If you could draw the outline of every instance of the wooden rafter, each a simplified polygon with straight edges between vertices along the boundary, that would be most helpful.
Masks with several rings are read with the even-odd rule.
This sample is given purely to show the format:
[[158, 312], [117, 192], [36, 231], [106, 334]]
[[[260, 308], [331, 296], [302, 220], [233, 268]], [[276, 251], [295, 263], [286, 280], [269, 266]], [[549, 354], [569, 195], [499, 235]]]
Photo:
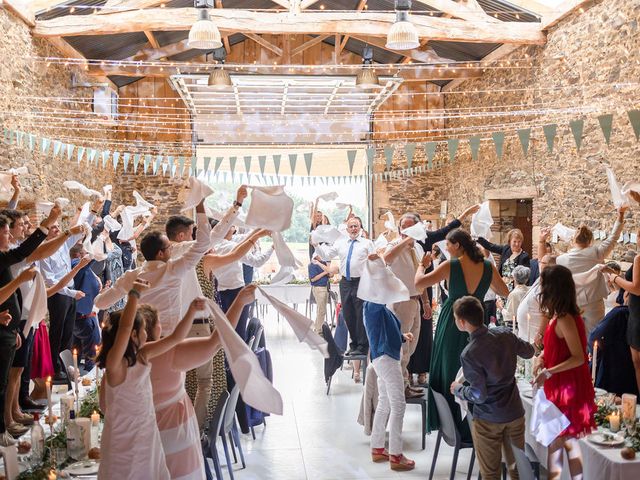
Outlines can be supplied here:
[[29, 5], [29, 1], [25, 0], [0, 0], [0, 6], [10, 11], [15, 15], [19, 17], [23, 22], [30, 26], [35, 26], [35, 14], [31, 9]]
[[[470, 7], [465, 4], [457, 2], [453, 0], [416, 0], [419, 2], [434, 8], [452, 17], [473, 22], [479, 21], [493, 23], [499, 22], [498, 20], [486, 14], [482, 8], [478, 11], [477, 9]], [[412, 20], [416, 17], [414, 16]]]
[[405, 51], [397, 51], [386, 48], [384, 40], [377, 37], [366, 37], [354, 36], [352, 37], [378, 48], [401, 55], [406, 55], [411, 59], [421, 63], [426, 63], [430, 64], [439, 63], [448, 63], [453, 62], [453, 60], [444, 58], [437, 55], [437, 54], [431, 47], [421, 47], [413, 50]]
[[291, 55], [294, 56], [305, 51], [306, 50], [330, 37], [332, 35], [321, 35], [313, 38], [305, 42], [301, 45], [295, 48], [291, 51]]
[[155, 49], [161, 48], [155, 37], [151, 31], [144, 31], [144, 33], [148, 40], [150, 45]]
[[304, 10], [315, 4], [321, 0], [301, 0], [300, 5], [300, 10]]
[[102, 9], [97, 13], [100, 14], [113, 13], [115, 9], [127, 9], [136, 10], [155, 7], [167, 2], [167, 0], [107, 0]]
[[279, 47], [273, 44], [272, 43], [256, 34], [248, 32], [244, 32], [245, 36], [250, 39], [279, 56], [282, 56], [283, 50]]
[[[384, 37], [395, 20], [395, 14], [372, 12], [348, 12], [342, 13], [315, 11], [305, 11], [293, 16], [286, 12], [271, 13], [232, 9], [212, 9], [209, 15], [221, 30], [258, 34], [346, 34], [379, 36]], [[49, 20], [37, 21], [34, 30], [35, 36], [72, 36], [113, 34], [148, 30], [157, 31], [173, 31], [188, 30], [197, 18], [196, 8], [157, 8], [148, 10], [142, 15], [137, 11], [124, 11], [99, 15], [65, 16]], [[546, 38], [538, 23], [514, 22], [502, 22], [499, 29], [491, 22], [474, 22], [425, 16], [413, 16], [412, 21], [420, 37], [432, 40], [483, 43], [545, 44]]]
[[172, 43], [159, 48], [143, 48], [130, 57], [123, 59], [123, 61], [152, 61], [172, 56], [183, 52], [189, 50], [188, 43], [188, 39], [185, 39], [178, 42]]
[[[339, 43], [338, 49], [336, 55], [336, 62], [339, 55], [344, 49], [345, 48], [349, 38], [349, 35], [344, 35], [344, 37], [341, 43]], [[356, 11], [360, 12], [364, 10], [365, 6], [366, 6], [367, 0], [359, 0], [359, 2], [356, 8]]]
[[270, 0], [274, 3], [288, 10], [291, 8], [290, 2], [287, 0]]
[[[227, 55], [231, 53], [231, 48], [228, 36], [223, 37], [223, 44], [225, 48]], [[219, 9], [220, 9], [224, 8], [222, 0], [215, 0], [215, 7]]]

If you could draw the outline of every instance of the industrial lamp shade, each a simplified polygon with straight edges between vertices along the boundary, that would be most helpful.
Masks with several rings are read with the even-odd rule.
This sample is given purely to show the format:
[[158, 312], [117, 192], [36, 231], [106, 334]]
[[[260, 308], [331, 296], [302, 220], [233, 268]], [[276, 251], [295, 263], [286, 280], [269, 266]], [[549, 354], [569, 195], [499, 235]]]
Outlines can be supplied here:
[[419, 36], [415, 27], [410, 21], [406, 20], [396, 21], [391, 27], [388, 33], [385, 47], [392, 50], [409, 50], [417, 48], [420, 46]]
[[377, 88], [380, 86], [378, 77], [374, 69], [366, 66], [361, 70], [356, 77], [355, 83], [356, 87], [360, 89], [367, 90]]
[[210, 19], [207, 9], [199, 9], [199, 18], [192, 26], [189, 33], [188, 42], [188, 47], [194, 49], [214, 49], [222, 46], [221, 35], [216, 25]]
[[228, 72], [225, 70], [220, 68], [213, 71], [210, 75], [208, 81], [208, 86], [215, 90], [226, 90], [230, 89], [233, 85], [233, 83]]

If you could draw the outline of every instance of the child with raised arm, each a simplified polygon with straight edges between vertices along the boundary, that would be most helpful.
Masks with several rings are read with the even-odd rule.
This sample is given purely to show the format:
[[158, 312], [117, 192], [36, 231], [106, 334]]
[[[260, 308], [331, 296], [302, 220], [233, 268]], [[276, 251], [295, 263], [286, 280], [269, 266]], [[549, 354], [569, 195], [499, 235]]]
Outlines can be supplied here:
[[170, 350], [186, 337], [196, 310], [204, 309], [204, 299], [194, 299], [184, 317], [172, 334], [159, 340], [147, 342], [147, 337], [144, 318], [137, 311], [139, 295], [149, 287], [148, 283], [137, 279], [128, 294], [127, 303], [124, 310], [111, 313], [102, 334], [103, 344], [96, 363], [107, 371], [103, 382], [106, 408], [104, 432], [102, 438], [102, 459], [98, 477], [102, 479], [163, 480], [171, 478], [167, 466], [154, 411], [150, 375], [151, 367], [149, 360]]

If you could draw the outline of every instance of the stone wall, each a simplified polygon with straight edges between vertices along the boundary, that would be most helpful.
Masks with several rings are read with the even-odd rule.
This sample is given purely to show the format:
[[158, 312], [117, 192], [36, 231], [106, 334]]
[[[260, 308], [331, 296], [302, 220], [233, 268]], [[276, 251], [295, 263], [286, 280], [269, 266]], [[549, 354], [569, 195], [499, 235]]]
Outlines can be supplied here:
[[[447, 122], [448, 137], [460, 137], [462, 128], [466, 129], [464, 136], [481, 135], [483, 139], [478, 161], [472, 161], [468, 141], [461, 140], [455, 162], [429, 174], [403, 182], [389, 184], [390, 198], [397, 198], [423, 191], [433, 191], [433, 197], [448, 200], [450, 211], [456, 213], [469, 204], [492, 198], [533, 198], [534, 239], [541, 225], [552, 225], [558, 222], [574, 227], [583, 222], [596, 229], [610, 229], [615, 217], [604, 168], [610, 165], [621, 182], [640, 179], [639, 147], [625, 112], [638, 106], [639, 100], [637, 84], [640, 73], [639, 28], [640, 2], [624, 0], [598, 0], [583, 13], [574, 13], [549, 30], [546, 45], [539, 47], [522, 47], [502, 59], [502, 65], [510, 68], [489, 69], [481, 79], [466, 81], [444, 95], [447, 110], [470, 108], [477, 113], [483, 106], [501, 111], [490, 117], [474, 117], [451, 119]], [[597, 115], [613, 112], [613, 132], [608, 147], [600, 130]], [[533, 126], [529, 154], [525, 158], [515, 131], [523, 125]], [[558, 123], [558, 132], [553, 153], [548, 153], [541, 125]], [[577, 151], [568, 123], [577, 118], [585, 119], [581, 150]], [[497, 158], [491, 136], [494, 130], [506, 131], [503, 159]], [[628, 213], [625, 231], [634, 232], [640, 225], [640, 208]], [[513, 112], [522, 108], [531, 110], [530, 116], [514, 116]], [[629, 245], [616, 248], [615, 257], [619, 258], [624, 251], [636, 246]], [[442, 161], [448, 155], [443, 151], [439, 157]], [[575, 112], [566, 112], [572, 106]], [[503, 124], [520, 122], [509, 126]]]
[[[84, 87], [72, 88], [72, 73], [77, 73], [79, 82], [91, 82], [90, 78], [84, 77], [80, 69], [62, 65], [47, 65], [42, 62], [34, 62], [31, 57], [60, 57], [61, 53], [44, 40], [32, 38], [28, 27], [19, 19], [4, 9], [0, 10], [0, 115], [3, 127], [22, 130], [41, 136], [82, 145], [83, 138], [91, 139], [91, 146], [109, 148], [106, 143], [112, 135], [107, 129], [93, 130], [84, 128], [81, 123], [47, 120], [37, 118], [44, 108], [72, 109], [86, 111], [86, 118], [92, 117], [91, 108], [93, 89]], [[85, 200], [62, 187], [62, 182], [66, 180], [76, 180], [100, 191], [103, 185], [114, 182], [113, 170], [87, 165], [85, 160], [78, 166], [75, 155], [70, 162], [63, 155], [54, 159], [51, 146], [48, 155], [42, 155], [38, 144], [32, 153], [26, 148], [0, 142], [0, 168], [4, 170], [11, 167], [28, 166], [29, 174], [21, 178], [22, 190], [21, 205], [28, 208], [36, 199], [51, 200], [59, 196], [65, 196], [77, 203]], [[52, 97], [66, 97], [65, 102], [45, 100]], [[74, 214], [71, 208], [67, 213]]]

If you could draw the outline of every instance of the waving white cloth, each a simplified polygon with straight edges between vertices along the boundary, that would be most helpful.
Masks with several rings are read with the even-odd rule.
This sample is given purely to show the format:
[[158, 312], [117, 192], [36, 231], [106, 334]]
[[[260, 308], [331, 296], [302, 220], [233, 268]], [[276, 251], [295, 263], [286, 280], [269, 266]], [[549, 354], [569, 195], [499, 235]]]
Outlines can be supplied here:
[[119, 222], [109, 215], [108, 215], [103, 218], [105, 231], [106, 230], [112, 232], [119, 231], [122, 227], [122, 226]]
[[374, 247], [377, 251], [378, 250], [382, 248], [386, 248], [389, 242], [385, 236], [384, 234], [380, 234], [377, 238], [374, 243]]
[[350, 204], [341, 202], [336, 202], [335, 205], [337, 209], [344, 210], [348, 209], [350, 206]]
[[140, 193], [134, 190], [133, 195], [136, 200], [136, 206], [139, 207], [145, 207], [150, 210], [154, 208], [154, 205], [144, 199], [140, 194]]
[[401, 231], [401, 233], [415, 240], [422, 241], [426, 240], [427, 236], [426, 228], [425, 228], [424, 224], [420, 223], [416, 223], [416, 224]]
[[62, 183], [64, 187], [70, 190], [78, 190], [81, 195], [88, 197], [102, 197], [101, 193], [96, 190], [90, 189], [84, 185], [76, 181], [66, 181]]
[[302, 263], [296, 259], [293, 253], [288, 246], [284, 240], [280, 232], [273, 232], [272, 237], [274, 246], [274, 250], [279, 264], [282, 267], [298, 267], [302, 266]]
[[329, 192], [318, 196], [317, 199], [322, 200], [328, 202], [335, 201], [339, 196], [337, 192]]
[[75, 225], [79, 225], [86, 222], [90, 214], [90, 210], [91, 204], [90, 202], [85, 202], [81, 208], [80, 214], [79, 214]]
[[639, 193], [640, 193], [640, 182], [634, 182], [628, 181], [630, 182], [625, 183], [621, 190], [621, 194], [624, 196], [629, 198], [629, 200], [633, 200], [632, 199], [628, 194], [632, 191]]
[[547, 399], [543, 389], [539, 388], [534, 394], [532, 414], [530, 421], [530, 426], [531, 432], [535, 437], [538, 442], [547, 447], [568, 427], [570, 423], [566, 416], [551, 402]]
[[551, 232], [556, 234], [559, 239], [563, 241], [568, 242], [572, 240], [577, 230], [565, 226], [560, 223], [558, 223], [552, 228]]
[[580, 306], [586, 305], [600, 298], [606, 298], [609, 293], [606, 278], [602, 271], [605, 265], [596, 265], [586, 272], [572, 274], [576, 289], [576, 296], [577, 304]]
[[[456, 403], [460, 406], [461, 419], [464, 419], [468, 413], [469, 409], [468, 405], [468, 401], [460, 398], [456, 395], [454, 395], [454, 399]], [[465, 379], [462, 367], [461, 367], [458, 372], [455, 378], [454, 382], [462, 384], [465, 382]]]
[[388, 211], [383, 215], [387, 218], [384, 223], [384, 227], [388, 230], [392, 231], [396, 230], [396, 224], [392, 212]]
[[106, 260], [107, 256], [105, 252], [104, 241], [101, 235], [98, 235], [94, 242], [90, 243], [90, 250], [89, 252], [95, 260], [99, 262]]
[[325, 358], [329, 358], [328, 347], [327, 342], [319, 335], [313, 331], [314, 322], [279, 300], [270, 295], [262, 288], [258, 287], [261, 293], [278, 312], [289, 323], [300, 342], [307, 343], [311, 348], [319, 351]]
[[[217, 210], [212, 209], [208, 207], [205, 207], [208, 216], [217, 220], [220, 221], [222, 220], [225, 214]], [[241, 212], [231, 223], [238, 227], [248, 227], [245, 221], [246, 215]]]
[[442, 240], [442, 241], [436, 243], [440, 250], [447, 260], [450, 260], [451, 256], [449, 252], [446, 247], [446, 240]]
[[45, 216], [49, 215], [55, 203], [62, 209], [65, 208], [70, 202], [70, 200], [63, 197], [59, 197], [54, 202], [50, 202], [42, 201], [36, 202], [36, 211], [40, 213]]
[[491, 240], [491, 227], [494, 222], [490, 210], [488, 201], [482, 203], [478, 212], [472, 215], [471, 224], [471, 235], [475, 237], [482, 237], [488, 240]]
[[312, 231], [311, 236], [312, 243], [316, 244], [323, 243], [327, 243], [332, 244], [343, 235], [335, 226], [331, 225], [319, 225], [316, 229]]
[[286, 230], [290, 227], [294, 204], [293, 200], [286, 194], [282, 186], [263, 187], [257, 186], [252, 186], [251, 201], [245, 222], [249, 226], [264, 228], [273, 232], [278, 232]]
[[32, 326], [37, 326], [45, 317], [47, 313], [47, 297], [46, 286], [43, 278], [39, 270], [37, 270], [30, 289], [23, 301], [23, 306], [28, 312], [27, 321], [23, 330], [23, 334], [27, 336], [29, 331]]
[[17, 175], [28, 174], [28, 170], [27, 167], [19, 167], [17, 168], [11, 168], [3, 172], [0, 172], [0, 192], [12, 192], [13, 188], [11, 185], [12, 176]]
[[244, 401], [249, 405], [263, 412], [281, 415], [283, 411], [283, 404], [281, 395], [264, 375], [256, 356], [231, 326], [219, 306], [214, 302], [208, 299], [207, 304], [213, 316], [215, 325], [231, 371], [237, 385], [238, 385]]
[[280, 285], [288, 283], [290, 281], [295, 279], [295, 273], [294, 275], [295, 268], [285, 266], [280, 268], [280, 269], [272, 278], [269, 285]]
[[186, 211], [191, 209], [197, 206], [203, 199], [207, 197], [213, 193], [213, 189], [203, 182], [199, 180], [195, 177], [189, 177], [189, 193], [183, 207], [180, 211]]
[[113, 190], [113, 189], [112, 185], [108, 184], [103, 186], [103, 191], [105, 194], [105, 195]]
[[611, 168], [606, 167], [606, 172], [611, 194], [612, 199], [613, 203], [616, 208], [626, 207], [630, 205], [630, 199], [627, 195], [623, 194], [619, 186], [616, 178], [614, 173]]
[[149, 212], [148, 208], [144, 206], [126, 206], [121, 213], [122, 227], [119, 232], [117, 237], [119, 240], [128, 241], [133, 238], [135, 232], [134, 227], [134, 220], [139, 216]]
[[410, 296], [410, 292], [401, 280], [396, 277], [391, 270], [382, 259], [378, 259], [366, 261], [364, 267], [360, 280], [357, 295], [362, 300], [385, 305], [409, 300]]

